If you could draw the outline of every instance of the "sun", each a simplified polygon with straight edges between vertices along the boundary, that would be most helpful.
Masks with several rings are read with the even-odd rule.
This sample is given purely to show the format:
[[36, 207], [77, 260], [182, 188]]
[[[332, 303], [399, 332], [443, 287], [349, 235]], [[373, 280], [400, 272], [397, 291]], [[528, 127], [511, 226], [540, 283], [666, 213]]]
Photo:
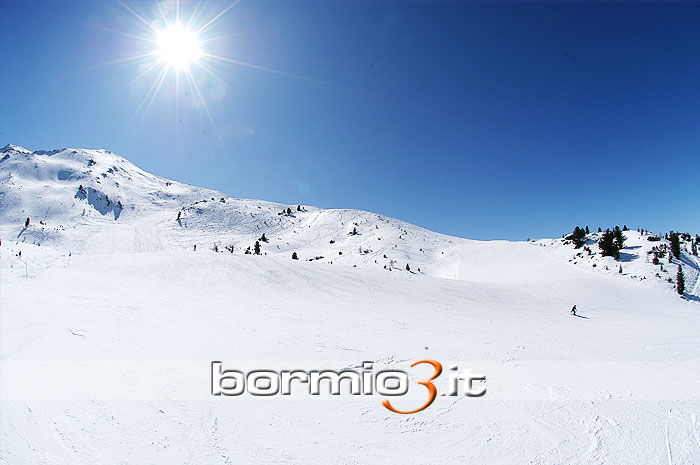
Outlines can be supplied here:
[[168, 27], [157, 32], [157, 37], [156, 41], [158, 47], [157, 51], [162, 61], [177, 68], [186, 67], [193, 63], [197, 63], [202, 55], [202, 50], [195, 34], [180, 24], [176, 23]]
[[224, 96], [229, 86], [216, 72], [218, 65], [225, 64], [248, 68], [304, 81], [316, 85], [331, 86], [324, 82], [272, 68], [238, 60], [218, 54], [220, 50], [226, 50], [225, 41], [230, 35], [220, 36], [214, 35], [215, 25], [242, 0], [229, 0], [221, 10], [211, 10], [211, 2], [198, 2], [187, 0], [159, 0], [149, 14], [143, 14], [128, 4], [131, 0], [116, 0], [137, 22], [135, 31], [115, 31], [133, 39], [135, 52], [105, 64], [128, 63], [138, 63], [138, 73], [130, 84], [146, 83], [147, 87], [129, 123], [134, 122], [140, 113], [142, 123], [161, 90], [165, 85], [174, 90], [167, 94], [175, 97], [176, 121], [179, 114], [181, 97], [186, 99], [207, 117], [216, 134], [221, 138], [205, 98], [222, 94], [217, 89], [223, 89]]

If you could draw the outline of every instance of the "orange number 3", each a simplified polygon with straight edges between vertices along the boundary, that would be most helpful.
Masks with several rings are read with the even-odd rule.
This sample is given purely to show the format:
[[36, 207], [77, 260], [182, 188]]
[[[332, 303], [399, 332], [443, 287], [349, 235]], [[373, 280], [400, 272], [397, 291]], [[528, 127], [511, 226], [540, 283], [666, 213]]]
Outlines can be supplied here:
[[412, 364], [411, 367], [421, 364], [426, 363], [430, 364], [434, 367], [435, 371], [432, 377], [425, 381], [420, 381], [417, 383], [423, 385], [429, 390], [429, 397], [427, 402], [423, 406], [411, 411], [400, 411], [396, 409], [391, 405], [390, 401], [385, 399], [382, 403], [383, 406], [396, 413], [403, 414], [413, 414], [425, 409], [432, 404], [435, 399], [438, 391], [431, 381], [438, 377], [442, 372], [442, 366], [438, 361], [432, 360], [422, 360]]

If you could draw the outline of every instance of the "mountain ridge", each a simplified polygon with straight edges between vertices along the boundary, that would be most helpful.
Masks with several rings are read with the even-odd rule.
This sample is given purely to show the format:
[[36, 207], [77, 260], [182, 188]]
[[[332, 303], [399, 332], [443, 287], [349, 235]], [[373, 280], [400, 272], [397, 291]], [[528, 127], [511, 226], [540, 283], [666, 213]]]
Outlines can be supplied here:
[[[33, 151], [9, 144], [0, 151], [5, 154], [0, 161], [0, 232], [4, 238], [27, 244], [49, 246], [74, 254], [138, 252], [172, 249], [213, 250], [222, 253], [243, 254], [254, 253], [256, 241], [260, 246], [260, 254], [280, 256], [302, 260], [357, 267], [369, 267], [445, 278], [485, 282], [490, 280], [527, 281], [548, 274], [542, 270], [529, 270], [528, 263], [538, 262], [532, 258], [544, 247], [553, 261], [560, 261], [591, 271], [647, 282], [673, 290], [676, 265], [680, 265], [686, 275], [688, 297], [700, 297], [700, 263], [690, 252], [692, 242], [684, 245], [682, 255], [672, 266], [666, 261], [659, 267], [650, 263], [653, 244], [639, 231], [626, 231], [628, 249], [622, 262], [601, 255], [597, 247], [600, 234], [590, 233], [585, 249], [577, 249], [566, 239], [541, 239], [524, 242], [502, 241], [478, 241], [445, 235], [387, 216], [355, 209], [330, 209], [232, 197], [220, 192], [171, 180], [146, 172], [123, 157], [108, 150], [71, 148]], [[23, 227], [27, 217], [30, 225]]]

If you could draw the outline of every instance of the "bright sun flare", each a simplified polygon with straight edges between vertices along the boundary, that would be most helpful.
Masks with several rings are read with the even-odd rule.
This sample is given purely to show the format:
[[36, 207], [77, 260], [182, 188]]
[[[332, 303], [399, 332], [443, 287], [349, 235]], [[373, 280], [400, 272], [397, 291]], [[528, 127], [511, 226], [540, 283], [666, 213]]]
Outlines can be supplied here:
[[179, 24], [175, 24], [165, 29], [159, 31], [157, 36], [158, 52], [162, 60], [168, 64], [179, 68], [187, 66], [198, 61], [202, 54], [198, 41], [196, 39], [195, 34]]
[[[211, 65], [218, 63], [226, 63], [302, 80], [313, 83], [326, 85], [325, 83], [286, 72], [222, 56], [213, 52], [210, 48], [221, 49], [221, 42], [226, 36], [220, 37], [213, 35], [214, 27], [219, 20], [241, 0], [231, 0], [222, 10], [207, 12], [207, 2], [199, 3], [182, 0], [159, 0], [152, 16], [144, 15], [121, 0], [117, 0], [140, 24], [140, 30], [134, 33], [123, 31], [124, 34], [135, 39], [138, 52], [113, 62], [139, 62], [139, 74], [132, 80], [132, 84], [147, 79], [150, 83], [133, 115], [132, 122], [140, 112], [142, 122], [161, 90], [166, 84], [166, 78], [173, 77], [174, 91], [169, 94], [174, 95], [178, 114], [181, 96], [185, 97], [206, 115], [217, 134], [216, 127], [205, 98], [225, 94], [228, 85], [215, 72]], [[182, 3], [194, 7], [188, 14], [182, 14]]]

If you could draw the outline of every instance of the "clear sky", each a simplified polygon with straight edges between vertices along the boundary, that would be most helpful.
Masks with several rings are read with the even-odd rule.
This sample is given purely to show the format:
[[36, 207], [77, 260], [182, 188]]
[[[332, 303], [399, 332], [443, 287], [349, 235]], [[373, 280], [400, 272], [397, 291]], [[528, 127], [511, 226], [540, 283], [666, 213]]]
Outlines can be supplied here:
[[[189, 64], [191, 81], [173, 65], [154, 92], [165, 59], [162, 54], [120, 61], [164, 47], [145, 40], [163, 29], [173, 22], [173, 9], [146, 2], [0, 0], [0, 145], [17, 144], [33, 150], [66, 147], [108, 148], [154, 174], [242, 197], [334, 208], [359, 208], [392, 216], [441, 232], [477, 239], [556, 237], [578, 225], [644, 227], [661, 232], [670, 228], [700, 233], [700, 3], [498, 3], [438, 2], [241, 0], [202, 32], [198, 39], [199, 58]], [[202, 26], [231, 3], [185, 1], [180, 6], [182, 28], [196, 10], [195, 27]]]

